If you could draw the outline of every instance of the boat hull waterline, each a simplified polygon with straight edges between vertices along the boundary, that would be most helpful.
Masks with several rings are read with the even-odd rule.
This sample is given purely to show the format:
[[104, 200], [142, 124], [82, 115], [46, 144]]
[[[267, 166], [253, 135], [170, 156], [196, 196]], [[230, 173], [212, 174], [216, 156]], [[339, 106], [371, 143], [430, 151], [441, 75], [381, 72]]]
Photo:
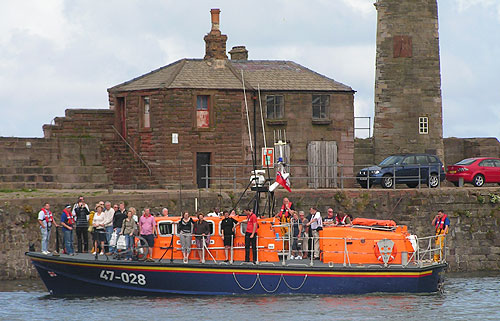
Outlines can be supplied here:
[[98, 261], [46, 256], [42, 254], [30, 252], [27, 253], [49, 291], [54, 295], [111, 295], [115, 296], [128, 295], [174, 295], [178, 294], [197, 295], [234, 295], [291, 294], [359, 294], [379, 292], [388, 293], [430, 293], [439, 291], [446, 264], [436, 264], [425, 267], [388, 268], [378, 267], [322, 267], [290, 266], [190, 264], [127, 262], [98, 260]]

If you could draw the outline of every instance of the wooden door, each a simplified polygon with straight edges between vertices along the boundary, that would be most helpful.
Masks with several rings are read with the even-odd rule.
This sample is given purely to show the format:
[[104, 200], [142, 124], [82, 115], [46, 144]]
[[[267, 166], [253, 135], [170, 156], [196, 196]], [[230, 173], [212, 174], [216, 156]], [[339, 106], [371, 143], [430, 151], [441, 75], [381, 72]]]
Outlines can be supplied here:
[[308, 155], [308, 186], [311, 188], [333, 188], [337, 187], [337, 146], [335, 141], [311, 141], [308, 145], [307, 149]]

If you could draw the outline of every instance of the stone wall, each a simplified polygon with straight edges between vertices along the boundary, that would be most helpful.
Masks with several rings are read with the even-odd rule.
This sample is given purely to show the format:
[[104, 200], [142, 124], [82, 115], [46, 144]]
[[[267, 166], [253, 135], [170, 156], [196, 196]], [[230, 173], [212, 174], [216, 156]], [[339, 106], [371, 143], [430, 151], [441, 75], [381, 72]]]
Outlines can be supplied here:
[[500, 157], [500, 143], [497, 138], [459, 138], [452, 137], [444, 139], [445, 154], [447, 166], [455, 163], [466, 158], [483, 156], [484, 157]]
[[[145, 164], [135, 155], [133, 151], [121, 137], [118, 133], [119, 124], [114, 110], [110, 109], [66, 109], [64, 117], [56, 117], [54, 125], [44, 125], [43, 128], [45, 137], [55, 143], [62, 145], [68, 139], [81, 139], [92, 138], [96, 141], [86, 147], [99, 153], [99, 165], [105, 169], [106, 177], [110, 179], [106, 182], [106, 186], [113, 185], [117, 188], [153, 188], [158, 187], [157, 182]], [[90, 185], [80, 184], [79, 188], [95, 188]]]
[[63, 188], [102, 188], [109, 184], [105, 169], [102, 165], [100, 148], [100, 140], [92, 137], [86, 136], [82, 137], [67, 137], [58, 139], [36, 138], [14, 138], [0, 137], [0, 189], [33, 189], [48, 188], [52, 189]]
[[[397, 223], [408, 225], [410, 232], [422, 236], [433, 235], [433, 227], [429, 224], [439, 208], [450, 216], [451, 225], [448, 241], [448, 260], [451, 271], [471, 272], [475, 271], [500, 269], [500, 205], [499, 200], [500, 188], [471, 188], [453, 189], [444, 188], [439, 190], [345, 190], [296, 190], [292, 193], [277, 192], [278, 204], [285, 195], [291, 199], [298, 208], [307, 211], [310, 206], [317, 206], [322, 213], [326, 213], [326, 208], [332, 206], [336, 209], [343, 209], [354, 216], [381, 219], [394, 219]], [[0, 197], [0, 279], [8, 279], [32, 277], [36, 275], [24, 254], [32, 241], [40, 251], [40, 232], [35, 218], [44, 200], [50, 202], [55, 213], [59, 213], [65, 204], [74, 202], [78, 194], [66, 193], [58, 196], [50, 195], [43, 197], [17, 197], [5, 195]], [[147, 193], [119, 194], [103, 194], [93, 193], [85, 196], [88, 203], [93, 204], [100, 200], [109, 200], [113, 202], [124, 200], [127, 205], [141, 209], [146, 206], [151, 207], [154, 213], [159, 213], [162, 207], [168, 207], [171, 213], [179, 213], [181, 201], [178, 192], [158, 192], [148, 191]], [[198, 198], [199, 209], [206, 211], [216, 206], [223, 208], [231, 208], [240, 195], [229, 192], [220, 193], [196, 191], [183, 191], [182, 196], [182, 209], [194, 212], [194, 198]], [[247, 196], [241, 203], [240, 207], [245, 207], [249, 200]]]

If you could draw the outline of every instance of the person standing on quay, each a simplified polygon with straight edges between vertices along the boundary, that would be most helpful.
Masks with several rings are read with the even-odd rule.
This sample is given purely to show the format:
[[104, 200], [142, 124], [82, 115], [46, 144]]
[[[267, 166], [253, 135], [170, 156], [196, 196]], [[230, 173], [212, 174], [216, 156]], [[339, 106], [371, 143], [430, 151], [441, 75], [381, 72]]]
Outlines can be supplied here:
[[257, 258], [257, 253], [256, 240], [257, 236], [256, 234], [258, 226], [256, 214], [249, 209], [245, 209], [244, 212], [247, 217], [247, 226], [245, 236], [245, 262], [250, 262], [250, 247], [252, 247], [252, 261], [255, 265]]
[[43, 207], [40, 211], [38, 215], [38, 220], [42, 236], [41, 243], [41, 252], [46, 255], [50, 254], [48, 247], [50, 239], [50, 235], [52, 224], [58, 227], [57, 223], [56, 223], [50, 210], [50, 203], [45, 203]]
[[445, 235], [447, 234], [449, 229], [450, 221], [446, 214], [441, 210], [439, 210], [437, 215], [433, 218], [432, 224], [435, 228], [436, 236], [435, 242], [436, 248], [441, 249], [436, 253], [434, 255], [434, 261], [439, 262], [443, 255]]

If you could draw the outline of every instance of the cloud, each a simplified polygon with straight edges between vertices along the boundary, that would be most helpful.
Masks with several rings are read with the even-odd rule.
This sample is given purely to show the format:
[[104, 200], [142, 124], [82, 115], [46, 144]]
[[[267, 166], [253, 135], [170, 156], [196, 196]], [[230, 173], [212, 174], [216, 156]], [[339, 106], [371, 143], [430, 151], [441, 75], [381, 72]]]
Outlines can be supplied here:
[[[10, 1], [2, 2], [2, 12], [0, 15], [0, 43], [3, 44], [10, 41], [16, 41], [11, 37], [16, 34], [23, 33], [35, 36], [49, 40], [57, 49], [63, 49], [72, 39], [71, 34], [77, 31], [74, 25], [70, 23], [64, 14], [64, 2], [61, 0], [49, 0], [45, 1], [31, 0], [24, 0], [22, 1]], [[15, 43], [19, 46], [24, 45], [20, 43]], [[18, 23], [22, 20], [22, 24]]]

